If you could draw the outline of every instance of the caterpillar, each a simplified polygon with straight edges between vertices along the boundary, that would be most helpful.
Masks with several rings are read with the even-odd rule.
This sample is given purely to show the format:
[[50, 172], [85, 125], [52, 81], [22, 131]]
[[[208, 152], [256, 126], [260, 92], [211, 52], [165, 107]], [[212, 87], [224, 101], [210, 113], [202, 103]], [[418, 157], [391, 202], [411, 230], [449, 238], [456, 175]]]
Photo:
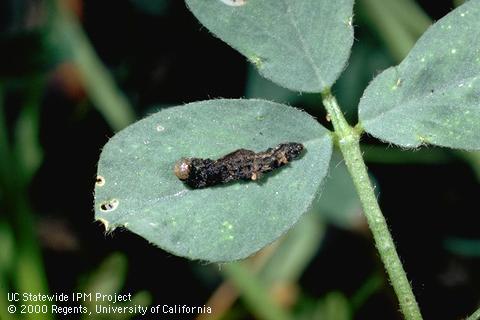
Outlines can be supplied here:
[[256, 153], [253, 151], [245, 149], [239, 149], [228, 154], [217, 160], [197, 158], [182, 158], [177, 161], [174, 166], [174, 173], [180, 180], [184, 182], [190, 187], [194, 189], [207, 187], [230, 182], [237, 180], [258, 180], [266, 173], [281, 167], [287, 164], [301, 154], [305, 147], [301, 143], [291, 142], [280, 144], [274, 148], [270, 148], [265, 151]]

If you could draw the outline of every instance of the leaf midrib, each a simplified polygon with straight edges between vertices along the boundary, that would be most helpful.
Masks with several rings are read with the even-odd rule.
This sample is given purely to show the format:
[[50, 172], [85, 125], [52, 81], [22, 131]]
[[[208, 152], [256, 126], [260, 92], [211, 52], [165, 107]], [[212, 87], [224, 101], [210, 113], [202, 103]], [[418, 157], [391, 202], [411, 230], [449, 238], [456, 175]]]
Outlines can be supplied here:
[[314, 61], [313, 56], [310, 52], [306, 42], [301, 33], [290, 10], [291, 7], [287, 1], [288, 0], [282, 0], [287, 10], [286, 11], [287, 16], [296, 33], [302, 47], [304, 53], [307, 60], [310, 64], [317, 78], [320, 87], [325, 87], [325, 82], [323, 78], [322, 76], [321, 78], [321, 73]]

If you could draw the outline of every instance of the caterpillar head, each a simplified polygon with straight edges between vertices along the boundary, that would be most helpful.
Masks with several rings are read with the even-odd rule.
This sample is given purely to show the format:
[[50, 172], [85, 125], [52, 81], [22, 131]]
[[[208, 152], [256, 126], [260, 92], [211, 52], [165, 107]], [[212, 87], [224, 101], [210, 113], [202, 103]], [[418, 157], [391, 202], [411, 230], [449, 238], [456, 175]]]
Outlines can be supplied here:
[[174, 174], [181, 180], [187, 180], [189, 176], [191, 168], [191, 159], [189, 158], [182, 158], [176, 162], [174, 168]]

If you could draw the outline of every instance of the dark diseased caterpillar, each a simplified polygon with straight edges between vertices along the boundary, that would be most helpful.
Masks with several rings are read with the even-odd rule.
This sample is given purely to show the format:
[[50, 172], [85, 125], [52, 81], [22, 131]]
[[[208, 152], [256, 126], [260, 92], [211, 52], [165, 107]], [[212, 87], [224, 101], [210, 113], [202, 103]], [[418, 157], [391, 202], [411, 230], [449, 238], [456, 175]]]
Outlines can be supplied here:
[[177, 161], [174, 167], [174, 174], [192, 188], [200, 188], [207, 187], [236, 180], [257, 180], [261, 178], [262, 174], [283, 166], [299, 156], [302, 152], [304, 148], [303, 144], [292, 142], [280, 144], [274, 148], [270, 148], [263, 152], [256, 153], [250, 150], [240, 149], [228, 154], [217, 160], [194, 158], [183, 158]]

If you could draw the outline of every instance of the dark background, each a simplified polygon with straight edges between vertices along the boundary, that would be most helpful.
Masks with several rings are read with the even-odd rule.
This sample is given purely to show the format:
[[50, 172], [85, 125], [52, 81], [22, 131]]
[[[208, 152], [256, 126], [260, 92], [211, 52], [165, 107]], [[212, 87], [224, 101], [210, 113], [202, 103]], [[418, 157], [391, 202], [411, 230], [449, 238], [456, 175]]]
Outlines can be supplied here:
[[[22, 168], [15, 169], [15, 157], [4, 154], [0, 160], [6, 168], [0, 186], [0, 220], [13, 235], [13, 257], [22, 250], [23, 233], [28, 231], [21, 221], [30, 221], [17, 213], [25, 209], [31, 219], [32, 237], [40, 248], [42, 259], [38, 269], [44, 269], [50, 292], [72, 292], [81, 288], [99, 269], [102, 262], [114, 252], [119, 252], [127, 272], [123, 275], [121, 292], [150, 292], [152, 304], [204, 305], [222, 279], [217, 266], [204, 264], [173, 256], [149, 244], [138, 236], [124, 229], [105, 236], [103, 226], [93, 220], [93, 187], [100, 150], [114, 132], [92, 101], [69, 54], [48, 42], [49, 10], [44, 1], [3, 0], [0, 4], [0, 83], [8, 144], [15, 149], [18, 122], [28, 101], [38, 105], [34, 128], [43, 157], [38, 167], [24, 183], [19, 183]], [[478, 197], [480, 189], [475, 170], [461, 153], [429, 147], [433, 154], [428, 161], [415, 161], [416, 152], [404, 151], [409, 155], [396, 161], [382, 161], [383, 152], [367, 163], [380, 191], [379, 199], [425, 319], [460, 319], [473, 312], [480, 301], [480, 250]], [[248, 96], [247, 88], [256, 76], [243, 57], [201, 26], [181, 1], [109, 1], [67, 1], [76, 14], [97, 55], [113, 76], [118, 87], [132, 103], [138, 120], [159, 108], [218, 97], [235, 98]], [[394, 296], [363, 220], [346, 229], [327, 222], [326, 235], [316, 255], [305, 270], [298, 284], [300, 291], [292, 308], [294, 315], [309, 301], [320, 299], [330, 292], [340, 292], [348, 298], [355, 294], [371, 274], [380, 274], [381, 283], [353, 313], [353, 319], [401, 319]], [[355, 122], [355, 105], [368, 82], [383, 69], [398, 62], [374, 27], [362, 1], [357, 1], [355, 27], [356, 39], [352, 54], [362, 65], [352, 85], [348, 73], [354, 66], [352, 61], [334, 90], [351, 120]], [[318, 96], [293, 94], [293, 104], [306, 110], [328, 127]], [[454, 6], [450, 1], [418, 2], [434, 22], [450, 11]], [[238, 300], [225, 319], [249, 319], [254, 317], [245, 305]], [[13, 267], [5, 272], [0, 285], [7, 291], [15, 289], [17, 267], [13, 261]], [[366, 135], [363, 140], [367, 162], [370, 148], [383, 145]], [[0, 241], [0, 250], [7, 244]]]

